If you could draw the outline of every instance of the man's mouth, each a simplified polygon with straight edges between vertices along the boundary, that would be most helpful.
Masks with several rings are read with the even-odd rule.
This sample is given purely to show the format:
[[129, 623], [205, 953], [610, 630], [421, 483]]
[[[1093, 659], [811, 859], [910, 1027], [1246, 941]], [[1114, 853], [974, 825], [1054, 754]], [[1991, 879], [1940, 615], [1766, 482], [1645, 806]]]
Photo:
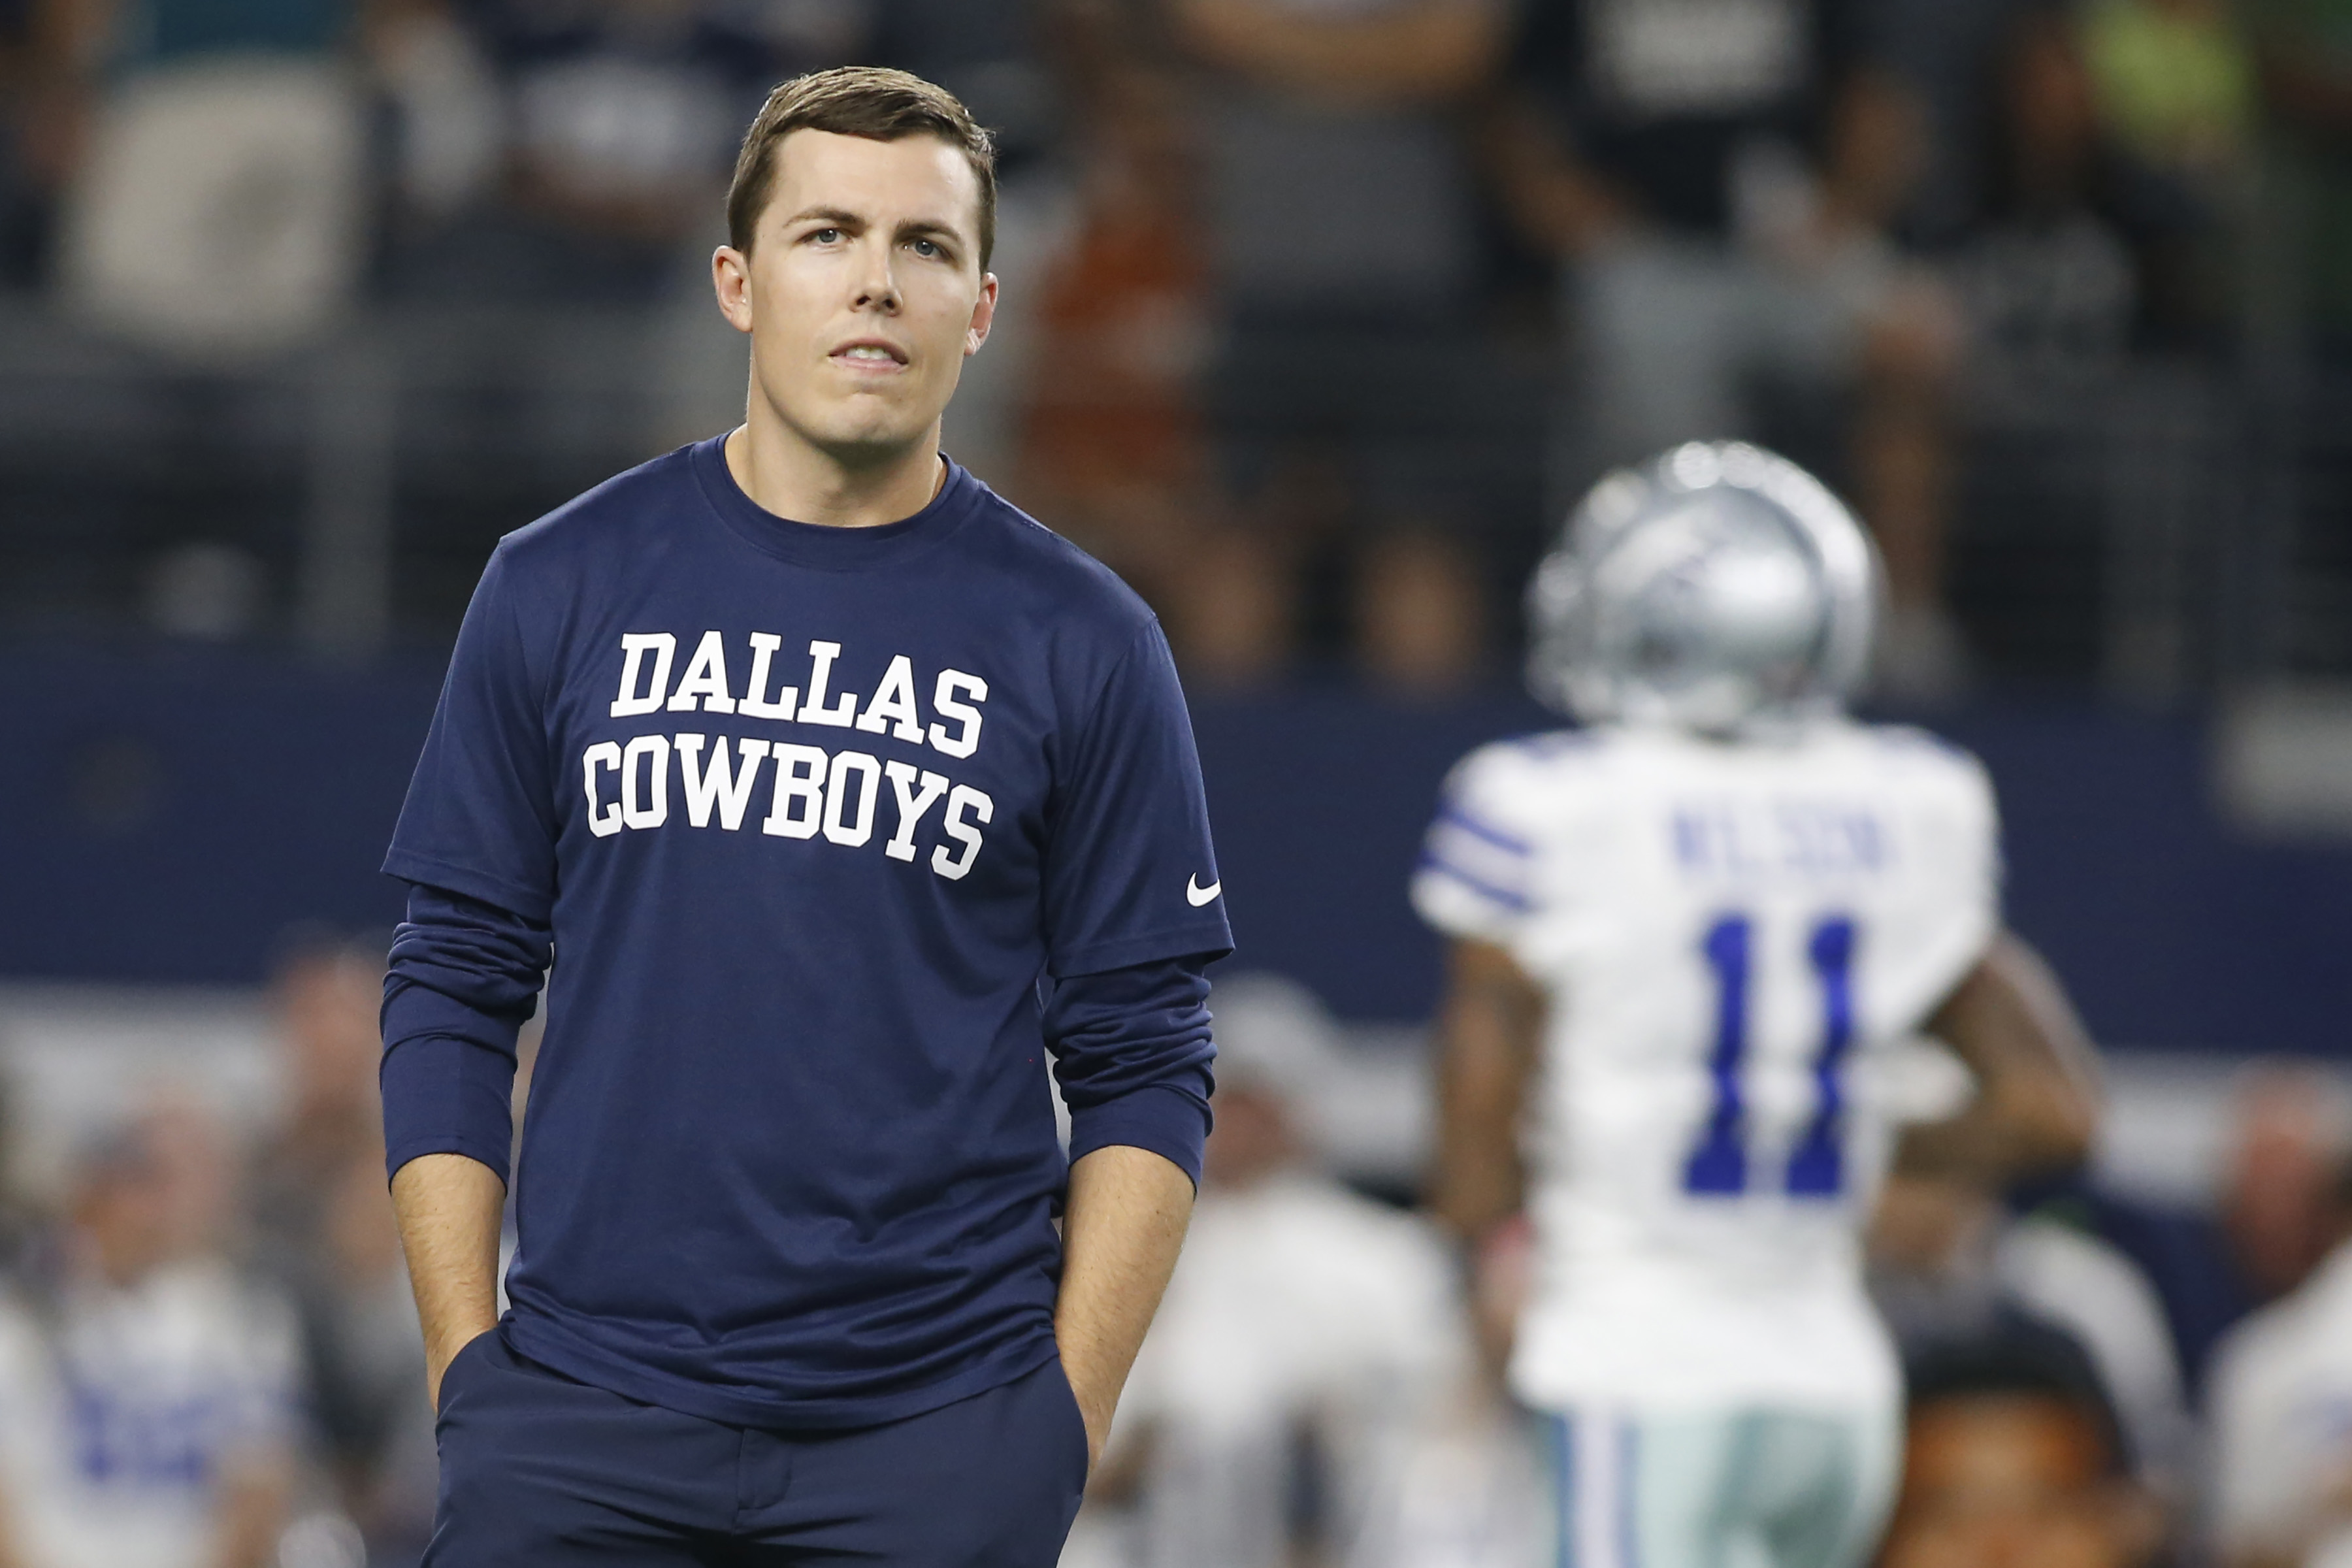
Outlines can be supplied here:
[[861, 368], [893, 369], [904, 366], [907, 362], [903, 353], [888, 345], [876, 342], [860, 342], [845, 345], [834, 351], [830, 357], [838, 362]]

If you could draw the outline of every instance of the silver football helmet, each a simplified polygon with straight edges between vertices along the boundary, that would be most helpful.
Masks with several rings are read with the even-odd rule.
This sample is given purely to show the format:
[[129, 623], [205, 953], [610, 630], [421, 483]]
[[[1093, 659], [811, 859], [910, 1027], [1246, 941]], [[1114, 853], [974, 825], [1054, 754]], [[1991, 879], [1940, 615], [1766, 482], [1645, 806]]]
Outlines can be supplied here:
[[1838, 710], [1865, 673], [1876, 610], [1879, 569], [1870, 539], [1849, 510], [1811, 474], [1782, 458], [1742, 442], [1688, 443], [1603, 479], [1580, 503], [1528, 584], [1529, 685], [1538, 699], [1589, 722], [1619, 721], [1726, 734], [1790, 723]]

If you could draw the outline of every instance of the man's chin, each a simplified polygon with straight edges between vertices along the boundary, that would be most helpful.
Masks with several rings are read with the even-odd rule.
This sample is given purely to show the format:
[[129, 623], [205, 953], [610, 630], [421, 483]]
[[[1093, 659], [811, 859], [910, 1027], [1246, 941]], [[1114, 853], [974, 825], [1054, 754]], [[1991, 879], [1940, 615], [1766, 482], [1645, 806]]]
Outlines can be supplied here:
[[886, 464], [901, 458], [922, 442], [936, 423], [931, 419], [911, 419], [900, 411], [858, 411], [849, 416], [814, 420], [797, 426], [802, 436], [809, 444], [845, 467], [863, 468]]

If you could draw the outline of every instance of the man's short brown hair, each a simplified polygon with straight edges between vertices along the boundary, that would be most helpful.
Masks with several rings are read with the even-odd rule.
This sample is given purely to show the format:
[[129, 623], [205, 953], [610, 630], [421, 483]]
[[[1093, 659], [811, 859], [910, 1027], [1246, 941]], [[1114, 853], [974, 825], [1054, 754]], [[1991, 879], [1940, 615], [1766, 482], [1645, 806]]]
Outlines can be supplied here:
[[912, 135], [933, 135], [964, 153], [979, 185], [979, 258], [984, 272], [992, 255], [996, 199], [994, 141], [950, 92], [908, 72], [874, 67], [843, 67], [797, 77], [774, 89], [743, 140], [727, 202], [730, 245], [748, 256], [757, 223], [769, 200], [773, 183], [774, 149], [793, 131], [807, 129], [887, 142]]

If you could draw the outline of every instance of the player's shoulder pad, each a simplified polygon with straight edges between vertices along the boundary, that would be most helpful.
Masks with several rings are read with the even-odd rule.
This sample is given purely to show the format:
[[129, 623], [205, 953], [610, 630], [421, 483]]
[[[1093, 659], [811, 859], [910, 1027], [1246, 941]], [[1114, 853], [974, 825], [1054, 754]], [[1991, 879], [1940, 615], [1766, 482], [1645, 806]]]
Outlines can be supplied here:
[[1481, 744], [1458, 760], [1447, 775], [1448, 787], [1495, 781], [1517, 781], [1578, 770], [1589, 766], [1601, 755], [1604, 748], [1601, 738], [1591, 731], [1562, 729], [1507, 737]]
[[1914, 780], [1934, 781], [1981, 805], [1989, 813], [1994, 810], [1995, 791], [1990, 772], [1977, 754], [1951, 740], [1916, 725], [1880, 724], [1862, 728], [1863, 738], [1880, 756]]
[[1970, 750], [1946, 737], [1916, 725], [1886, 723], [1863, 726], [1863, 732], [1873, 745], [1888, 756], [1916, 762], [1923, 765], [1981, 774], [1985, 770], [1981, 760]]
[[1603, 751], [1598, 738], [1587, 731], [1562, 730], [1505, 738], [1480, 745], [1455, 763], [1446, 775], [1440, 795], [1444, 805], [1502, 826], [1543, 813], [1534, 799], [1555, 794], [1563, 784], [1588, 771]]

